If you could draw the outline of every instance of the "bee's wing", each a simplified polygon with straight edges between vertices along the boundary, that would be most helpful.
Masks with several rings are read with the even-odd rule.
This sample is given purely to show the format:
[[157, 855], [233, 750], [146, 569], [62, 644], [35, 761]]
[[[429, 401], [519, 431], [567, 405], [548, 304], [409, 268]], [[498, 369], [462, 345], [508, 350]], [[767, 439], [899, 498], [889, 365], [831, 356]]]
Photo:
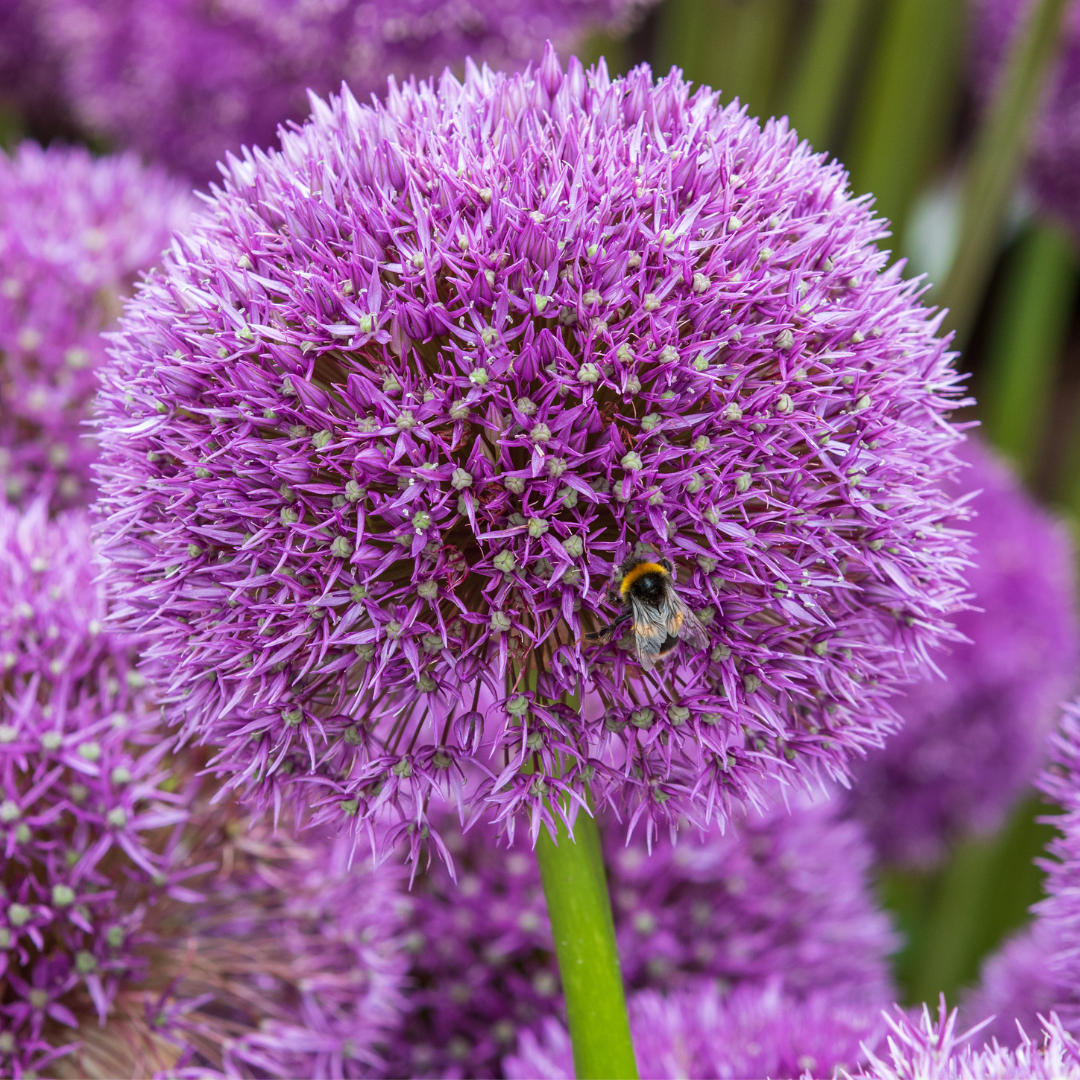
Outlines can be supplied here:
[[652, 670], [660, 653], [662, 646], [668, 635], [667, 624], [663, 609], [643, 604], [632, 598], [631, 605], [633, 622], [632, 626], [633, 636], [639, 661], [645, 670]]
[[704, 649], [708, 644], [710, 638], [698, 619], [685, 603], [674, 591], [670, 591], [661, 609], [667, 633], [674, 637], [678, 637], [691, 648], [698, 650]]

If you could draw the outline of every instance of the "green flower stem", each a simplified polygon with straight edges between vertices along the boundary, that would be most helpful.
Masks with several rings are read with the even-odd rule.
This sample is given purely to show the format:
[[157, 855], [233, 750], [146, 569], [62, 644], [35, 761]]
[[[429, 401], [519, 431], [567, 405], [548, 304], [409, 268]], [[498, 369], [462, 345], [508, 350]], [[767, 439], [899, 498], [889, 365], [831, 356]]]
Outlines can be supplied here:
[[547, 905], [554, 936], [578, 1080], [638, 1080], [617, 950], [613, 921], [596, 821], [583, 811], [577, 815], [572, 839], [564, 823], [559, 819], [557, 844], [545, 828], [541, 828], [536, 851]]
[[848, 87], [861, 41], [877, 0], [820, 0], [814, 11], [806, 42], [791, 83], [785, 96], [785, 111], [797, 133], [819, 151], [825, 149], [835, 135], [844, 92]]
[[1024, 159], [1031, 123], [1050, 64], [1056, 53], [1065, 0], [1035, 0], [1024, 29], [1011, 48], [1007, 64], [987, 116], [977, 136], [968, 166], [958, 249], [949, 274], [938, 301], [950, 310], [944, 326], [955, 331], [958, 345], [965, 345], [993, 270], [1007, 206]]
[[1074, 244], [1063, 231], [1053, 226], [1038, 224], [1028, 228], [1011, 253], [991, 315], [985, 373], [978, 394], [985, 433], [992, 443], [1015, 464], [1022, 475], [1029, 479], [1034, 471], [1045, 432], [1056, 371], [1077, 295], [1078, 269]]
[[850, 141], [843, 155], [851, 171], [853, 189], [859, 193], [873, 192], [876, 211], [891, 221], [897, 249], [913, 199], [936, 163], [951, 130], [958, 105], [963, 43], [963, 23], [966, 0], [887, 0]]

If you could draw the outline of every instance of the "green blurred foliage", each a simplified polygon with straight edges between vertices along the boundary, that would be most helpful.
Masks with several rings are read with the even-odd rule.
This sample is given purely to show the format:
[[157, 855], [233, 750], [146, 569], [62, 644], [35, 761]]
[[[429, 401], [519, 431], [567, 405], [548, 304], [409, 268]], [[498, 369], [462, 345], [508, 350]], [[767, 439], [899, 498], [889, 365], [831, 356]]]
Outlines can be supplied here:
[[943, 866], [927, 871], [892, 868], [881, 870], [878, 882], [879, 895], [885, 907], [892, 912], [906, 943], [896, 956], [894, 969], [905, 1003], [935, 1002], [942, 991], [950, 1002], [958, 1002], [961, 990], [976, 982], [982, 960], [1029, 919], [1028, 908], [1042, 896], [1043, 871], [1032, 862], [1055, 834], [1054, 827], [1039, 820], [1053, 809], [1032, 795], [1018, 805], [1003, 829], [994, 837], [970, 838], [958, 843]]

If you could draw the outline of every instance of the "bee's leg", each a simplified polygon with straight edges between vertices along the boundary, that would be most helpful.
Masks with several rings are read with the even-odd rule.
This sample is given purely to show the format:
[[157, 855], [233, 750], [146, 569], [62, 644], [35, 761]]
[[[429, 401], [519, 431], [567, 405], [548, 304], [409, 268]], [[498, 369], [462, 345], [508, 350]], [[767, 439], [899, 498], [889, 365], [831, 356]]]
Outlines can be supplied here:
[[674, 566], [671, 561], [664, 557], [658, 559], [659, 564], [674, 580], [675, 576]]
[[595, 632], [586, 633], [585, 638], [589, 640], [610, 640], [616, 629], [631, 618], [631, 614], [628, 612], [621, 615], [612, 622]]

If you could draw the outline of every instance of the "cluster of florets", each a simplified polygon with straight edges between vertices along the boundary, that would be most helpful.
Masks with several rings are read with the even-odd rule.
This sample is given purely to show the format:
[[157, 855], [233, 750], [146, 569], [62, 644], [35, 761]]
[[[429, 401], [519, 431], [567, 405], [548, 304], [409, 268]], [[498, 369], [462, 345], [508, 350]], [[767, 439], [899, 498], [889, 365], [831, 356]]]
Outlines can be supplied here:
[[[1080, 6], [1073, 4], [1063, 17], [1063, 45], [1060, 56], [1050, 74], [1040, 114], [1035, 121], [1029, 150], [1028, 177], [1032, 191], [1043, 209], [1058, 218], [1076, 234], [1080, 234], [1080, 95], [1076, 92], [1080, 79]], [[1021, 0], [974, 0], [972, 21], [972, 64], [976, 91], [987, 101], [1002, 78], [1009, 49], [1024, 30], [1032, 6]]]
[[[764, 986], [777, 973], [783, 973], [785, 1001], [801, 1001], [822, 993], [835, 1007], [850, 1001], [872, 1015], [893, 1000], [886, 959], [897, 943], [885, 916], [876, 910], [868, 888], [869, 849], [853, 822], [837, 822], [835, 808], [821, 806], [748, 817], [720, 833], [655, 844], [650, 856], [640, 835], [626, 845], [624, 828], [612, 821], [604, 822], [605, 849], [621, 965], [628, 989], [678, 990], [708, 979], [726, 986]], [[456, 884], [439, 861], [416, 880], [409, 948], [412, 954], [410, 1012], [389, 1057], [391, 1075], [493, 1076], [520, 1032], [535, 1027], [541, 1018], [561, 1013], [560, 987], [551, 934], [535, 860], [524, 852], [501, 850], [492, 827], [477, 825], [463, 836], [450, 826], [439, 829], [459, 873]]]
[[1073, 548], [1067, 529], [1034, 502], [1008, 468], [978, 441], [969, 440], [959, 453], [970, 464], [950, 491], [970, 499], [976, 515], [972, 525], [975, 566], [967, 573], [974, 606], [956, 617], [956, 627], [968, 640], [952, 644], [935, 658], [944, 678], [934, 676], [911, 687], [897, 705], [905, 727], [855, 767], [850, 799], [851, 811], [864, 823], [879, 855], [883, 860], [928, 864], [940, 857], [948, 843], [963, 834], [994, 832], [1025, 785], [1031, 781], [1043, 760], [1046, 736], [1060, 713], [1060, 703], [1076, 689], [1080, 651]]
[[185, 818], [186, 788], [168, 784], [163, 758], [168, 749], [145, 679], [134, 666], [133, 644], [106, 631], [107, 608], [91, 557], [89, 524], [74, 511], [50, 523], [40, 502], [23, 515], [0, 503], [0, 835], [3, 845], [0, 884], [0, 1073], [10, 1076], [36, 1070], [73, 1040], [81, 1018], [103, 1021], [121, 984], [143, 973], [146, 907], [180, 886], [174, 827]]
[[644, 3], [637, 0], [467, 0], [453, 4], [432, 0], [270, 0], [256, 4], [238, 0], [90, 0], [32, 0], [48, 12], [42, 26], [62, 61], [63, 88], [78, 119], [90, 130], [134, 148], [200, 181], [217, 177], [215, 163], [242, 145], [269, 145], [279, 124], [304, 118], [309, 110], [306, 90], [325, 95], [347, 81], [356, 95], [385, 94], [389, 75], [436, 76], [447, 66], [461, 67], [466, 58], [510, 71], [540, 57], [545, 39], [569, 48], [594, 28], [624, 33]]
[[675, 845], [660, 842], [649, 853], [643, 841], [625, 845], [622, 830], [611, 828], [604, 834], [621, 967], [629, 988], [674, 989], [697, 976], [709, 976], [726, 984], [767, 981], [774, 973], [783, 973], [785, 990], [800, 997], [818, 990], [880, 1008], [894, 999], [886, 958], [899, 944], [886, 915], [876, 908], [868, 887], [872, 851], [855, 822], [837, 820], [837, 807], [826, 804], [745, 816], [724, 833], [714, 829], [703, 837], [692, 835]]
[[[639, 1074], [646, 1077], [681, 1077], [687, 1080], [710, 1080], [717, 1077], [834, 1076], [867, 1060], [867, 1047], [874, 1047], [884, 1026], [879, 1009], [836, 1000], [824, 991], [802, 999], [784, 993], [778, 980], [764, 986], [741, 986], [726, 994], [712, 981], [699, 980], [687, 988], [665, 996], [650, 990], [631, 995], [627, 1005]], [[543, 1077], [547, 1080], [571, 1080], [575, 1076], [570, 1038], [560, 1021], [549, 1017], [537, 1032], [523, 1032], [517, 1050], [503, 1061], [503, 1075], [513, 1080]]]
[[[846, 775], [849, 762], [894, 726], [887, 696], [921, 664], [959, 602], [963, 545], [943, 482], [952, 470], [957, 377], [935, 318], [874, 243], [882, 226], [847, 189], [847, 176], [774, 121], [764, 127], [673, 74], [655, 84], [646, 67], [617, 80], [547, 54], [537, 70], [512, 77], [481, 70], [393, 91], [382, 105], [334, 97], [275, 151], [231, 159], [225, 186], [126, 311], [101, 398], [105, 548], [127, 619], [149, 630], [185, 735], [219, 747], [216, 769], [266, 802], [287, 788], [324, 819], [396, 816], [417, 845], [435, 789], [508, 818], [524, 807], [536, 832], [562, 792], [624, 802], [633, 821], [723, 818], [732, 801], [758, 801], [774, 776]], [[705, 650], [680, 649], [656, 672], [637, 663], [631, 638], [593, 646], [582, 639], [614, 614], [605, 588], [626, 556], [660, 551], [675, 563], [678, 589], [708, 635]]]
[[[385, 864], [377, 870], [354, 861], [351, 840], [309, 833], [302, 842], [288, 840], [283, 831], [204, 807], [195, 814], [189, 842], [192, 859], [213, 858], [213, 871], [194, 881], [201, 893], [196, 903], [163, 904], [151, 917], [156, 940], [148, 982], [128, 993], [142, 1005], [143, 1017], [131, 1025], [148, 1048], [156, 1041], [156, 1053], [143, 1055], [169, 1071], [199, 1076], [290, 1076], [340, 1079], [381, 1075], [385, 1045], [400, 1021], [407, 958], [401, 938], [409, 905], [398, 868]], [[118, 1031], [112, 1040], [140, 1049], [138, 1042]], [[90, 1065], [98, 1048], [89, 1046], [85, 1064]], [[88, 1075], [120, 1075], [100, 1069]], [[146, 1075], [131, 1069], [123, 1075]]]
[[[888, 1036], [888, 1055], [868, 1052], [869, 1064], [855, 1074], [855, 1080], [1012, 1080], [1080, 1080], [1080, 1045], [1062, 1025], [1055, 1014], [1041, 1021], [1043, 1034], [1041, 1047], [1022, 1031], [1021, 1041], [1011, 1049], [994, 1041], [977, 1050], [985, 1025], [981, 1024], [963, 1033], [956, 1033], [957, 1011], [947, 1014], [943, 994], [936, 1024], [925, 1004], [918, 1016], [908, 1015], [897, 1005], [894, 1016], [885, 1016], [892, 1033]], [[844, 1072], [845, 1080], [854, 1080]]]
[[133, 155], [95, 160], [86, 149], [44, 149], [24, 142], [12, 157], [0, 153], [0, 495], [24, 504], [41, 491], [57, 505], [83, 504], [92, 498], [88, 474], [97, 449], [85, 425], [97, 384], [95, 369], [103, 360], [106, 345], [99, 334], [111, 326], [119, 311], [121, 295], [130, 288], [137, 273], [155, 263], [173, 230], [185, 223], [191, 206], [185, 189], [156, 169], [145, 169]]

